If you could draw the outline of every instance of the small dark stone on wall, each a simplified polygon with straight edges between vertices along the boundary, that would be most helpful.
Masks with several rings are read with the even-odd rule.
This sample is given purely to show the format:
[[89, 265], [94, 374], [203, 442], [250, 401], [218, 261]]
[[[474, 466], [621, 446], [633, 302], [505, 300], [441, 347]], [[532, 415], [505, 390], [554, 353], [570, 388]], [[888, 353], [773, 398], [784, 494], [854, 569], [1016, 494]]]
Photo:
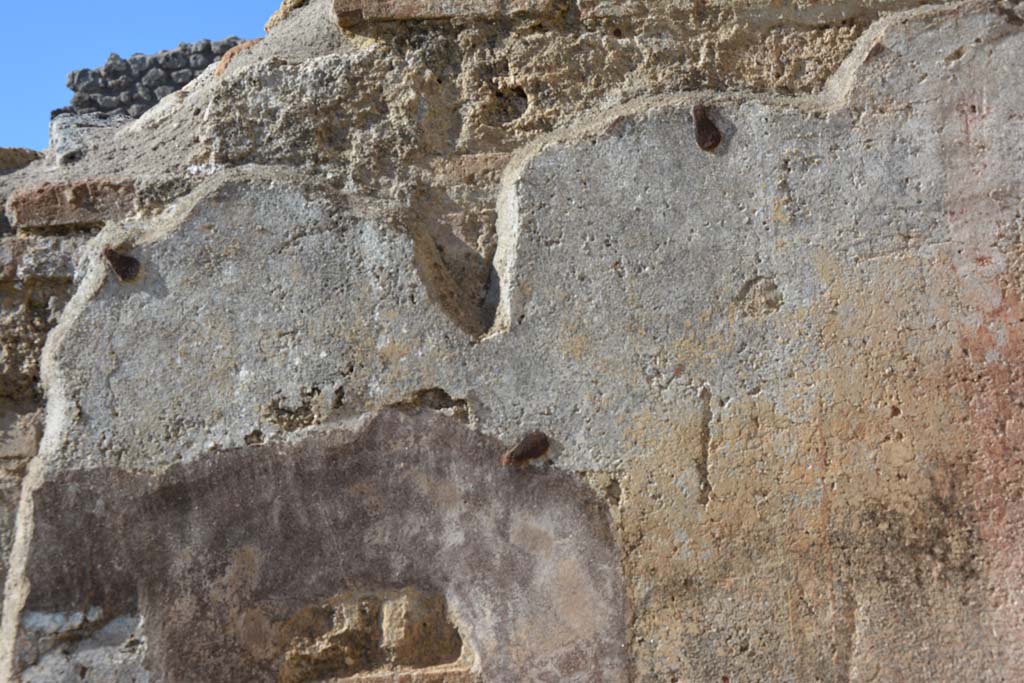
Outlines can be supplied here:
[[161, 86], [154, 89], [154, 92], [157, 98], [160, 99], [172, 93], [177, 91], [177, 88], [170, 86]]
[[162, 68], [157, 67], [149, 70], [141, 79], [141, 83], [147, 87], [152, 88], [162, 85], [168, 82], [168, 75]]
[[128, 74], [130, 70], [129, 64], [115, 53], [111, 53], [101, 71], [104, 76], [109, 78], [118, 76], [124, 74]]
[[242, 41], [236, 37], [231, 37], [224, 40], [211, 42], [211, 48], [214, 54], [219, 56], [225, 53], [240, 42]]
[[184, 55], [179, 52], [173, 51], [169, 51], [160, 54], [155, 58], [160, 67], [168, 71], [180, 69], [187, 66], [187, 61]]
[[171, 76], [173, 83], [183, 86], [190, 82], [194, 77], [193, 72], [188, 69], [182, 69], [172, 73]]
[[152, 67], [153, 63], [151, 58], [140, 53], [135, 53], [127, 59], [132, 75], [138, 78]]
[[69, 85], [70, 88], [78, 92], [84, 92], [91, 93], [100, 91], [103, 85], [100, 76], [94, 71], [87, 69], [83, 69], [69, 74], [69, 81], [73, 81], [73, 85]]
[[107, 87], [112, 90], [117, 91], [129, 89], [133, 83], [132, 79], [126, 75], [110, 80]]
[[83, 107], [92, 106], [93, 102], [93, 97], [91, 94], [84, 92], [76, 92], [72, 97], [71, 104], [74, 109], [79, 109]]
[[140, 83], [135, 86], [133, 90], [133, 97], [136, 102], [140, 104], [150, 104], [155, 103], [156, 97], [151, 89]]
[[95, 98], [95, 102], [100, 109], [108, 111], [117, 108], [120, 103], [119, 99], [115, 97], [107, 95], [97, 95]]
[[70, 72], [67, 77], [66, 86], [70, 89], [79, 89], [90, 72], [90, 69], [81, 69]]

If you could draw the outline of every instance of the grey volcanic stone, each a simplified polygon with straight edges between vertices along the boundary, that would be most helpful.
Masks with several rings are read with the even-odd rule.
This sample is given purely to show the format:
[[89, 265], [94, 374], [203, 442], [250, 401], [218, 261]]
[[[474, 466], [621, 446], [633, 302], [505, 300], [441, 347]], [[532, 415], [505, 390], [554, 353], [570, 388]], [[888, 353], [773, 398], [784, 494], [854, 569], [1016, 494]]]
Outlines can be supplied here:
[[96, 95], [83, 92], [77, 92], [73, 94], [71, 101], [72, 106], [77, 109], [94, 104]]
[[171, 73], [171, 78], [172, 82], [180, 86], [189, 83], [194, 77], [193, 72], [188, 69], [182, 69]]
[[[206, 40], [191, 44], [182, 42], [175, 50], [166, 50], [154, 55], [134, 54], [126, 60], [113, 53], [99, 70], [83, 69], [69, 73], [67, 80], [68, 87], [77, 93], [88, 93], [97, 95], [101, 99], [73, 98], [71, 110], [81, 112], [86, 108], [100, 108], [109, 109], [110, 96], [124, 103], [129, 96], [135, 104], [147, 104], [147, 100], [136, 95], [134, 89], [141, 84], [151, 89], [166, 85], [176, 90], [190, 82], [213, 61], [210, 41]], [[218, 49], [235, 45], [239, 42], [235, 37], [218, 42]], [[137, 106], [132, 111], [141, 111]]]
[[83, 69], [69, 74], [69, 86], [78, 92], [91, 93], [99, 92], [104, 86], [103, 79], [94, 71], [87, 69]]
[[107, 84], [107, 89], [115, 91], [124, 91], [130, 88], [134, 82], [128, 75], [122, 76], [109, 80]]
[[130, 68], [128, 63], [115, 53], [111, 53], [107, 61], [101, 69], [102, 75], [108, 79], [122, 75], [126, 75], [130, 73]]
[[170, 86], [164, 85], [166, 86], [160, 86], [154, 89], [154, 93], [157, 99], [161, 99], [172, 93], [177, 91], [177, 87]]
[[242, 41], [236, 37], [231, 37], [226, 39], [212, 42], [210, 47], [214, 55], [221, 56], [240, 42]]
[[100, 109], [109, 111], [118, 107], [120, 102], [119, 98], [117, 97], [106, 95], [97, 95], [93, 98], [95, 102]]
[[154, 67], [147, 72], [141, 79], [141, 84], [149, 88], [154, 88], [167, 83], [169, 79], [167, 72], [159, 67]]
[[184, 68], [188, 66], [187, 58], [179, 52], [175, 51], [168, 51], [156, 55], [155, 59], [161, 68], [168, 72]]
[[150, 88], [140, 83], [134, 87], [132, 95], [134, 100], [140, 104], [150, 104], [156, 101], [156, 97]]
[[141, 53], [137, 53], [130, 56], [127, 60], [131, 70], [132, 75], [138, 78], [149, 70], [153, 66], [153, 62], [152, 58]]
[[89, 69], [80, 69], [69, 73], [66, 80], [66, 84], [69, 89], [79, 89], [84, 85], [86, 80], [92, 78], [92, 71]]

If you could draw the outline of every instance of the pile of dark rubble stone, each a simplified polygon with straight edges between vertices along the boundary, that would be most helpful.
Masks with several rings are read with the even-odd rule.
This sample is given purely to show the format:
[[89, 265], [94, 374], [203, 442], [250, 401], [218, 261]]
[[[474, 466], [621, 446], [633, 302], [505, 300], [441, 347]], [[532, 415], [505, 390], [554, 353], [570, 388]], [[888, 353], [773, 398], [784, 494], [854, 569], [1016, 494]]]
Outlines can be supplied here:
[[74, 92], [70, 106], [53, 112], [54, 116], [67, 113], [79, 114], [98, 113], [121, 114], [137, 118], [167, 95], [180, 89], [242, 40], [235, 36], [216, 41], [204, 40], [192, 43], [181, 43], [177, 49], [167, 50], [152, 55], [134, 54], [126, 59], [112, 53], [106, 63], [98, 69], [81, 69], [68, 74], [67, 86]]

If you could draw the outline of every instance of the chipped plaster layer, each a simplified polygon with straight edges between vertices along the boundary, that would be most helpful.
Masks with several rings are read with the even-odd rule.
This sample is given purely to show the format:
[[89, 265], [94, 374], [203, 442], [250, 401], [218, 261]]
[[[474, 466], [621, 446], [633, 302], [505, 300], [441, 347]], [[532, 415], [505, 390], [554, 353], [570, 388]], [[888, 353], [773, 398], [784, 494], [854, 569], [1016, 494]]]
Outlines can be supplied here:
[[[408, 587], [443, 595], [463, 641], [464, 659], [484, 680], [540, 680], [553, 674], [566, 681], [620, 681], [628, 674], [624, 628], [628, 613], [607, 510], [584, 484], [564, 472], [530, 473], [494, 466], [499, 444], [466, 428], [453, 418], [433, 413], [390, 411], [351, 431], [335, 430], [284, 447], [251, 447], [168, 469], [158, 475], [132, 474], [120, 467], [67, 471], [67, 478], [49, 481], [36, 491], [35, 533], [48, 539], [32, 545], [26, 571], [34, 576], [24, 615], [65, 613], [72, 604], [105, 616], [142, 612], [148, 664], [161, 680], [224, 680], [315, 680], [316, 676], [300, 674], [301, 644], [327, 630], [318, 614], [339, 594], [359, 597]], [[16, 654], [22, 666], [32, 666], [46, 650], [48, 629], [23, 616]], [[87, 578], [80, 573], [83, 565], [108, 568]], [[416, 668], [416, 657], [399, 658]]]
[[[2, 640], [9, 675], [52, 659], [34, 615], [102, 614], [140, 621], [144, 671], [158, 680], [227, 679], [255, 665], [236, 642], [270, 643], [258, 674], [274, 681], [288, 651], [355, 652], [360, 630], [289, 631], [294, 610], [321, 609], [337, 596], [417, 587], [443, 596], [470, 656], [466, 669], [414, 675], [491, 680], [1018, 680], [1024, 673], [1022, 460], [1018, 423], [1024, 185], [1020, 78], [1024, 31], [1012, 3], [970, 2], [874, 16], [912, 3], [815, 3], [778, 12], [768, 3], [545, 3], [542, 14], [460, 15], [480, 3], [449, 3], [336, 28], [338, 2], [290, 3], [268, 38], [132, 124], [90, 144], [125, 154], [147, 136], [171, 151], [162, 164], [138, 151], [133, 216], [115, 212], [82, 252], [75, 290], [43, 354], [47, 431], [23, 487], [5, 598]], [[840, 42], [806, 43], [814, 58], [787, 62], [774, 82], [726, 49], [738, 39], [757, 55], [776, 30], [782, 43], [846, 30]], [[502, 446], [535, 428], [551, 436], [553, 464], [512, 471], [497, 465]], [[75, 167], [47, 170], [40, 163], [0, 179], [0, 191], [28, 191], [43, 178], [103, 177], [95, 151]], [[708, 40], [716, 54], [667, 70], [655, 35], [678, 47]], [[694, 143], [692, 106], [703, 101], [725, 140], [710, 154]], [[120, 283], [98, 256], [115, 244], [142, 264], [137, 283]], [[239, 605], [255, 600], [263, 616], [242, 618]], [[558, 51], [580, 72], [554, 68]], [[422, 507], [423, 491], [449, 497]]]

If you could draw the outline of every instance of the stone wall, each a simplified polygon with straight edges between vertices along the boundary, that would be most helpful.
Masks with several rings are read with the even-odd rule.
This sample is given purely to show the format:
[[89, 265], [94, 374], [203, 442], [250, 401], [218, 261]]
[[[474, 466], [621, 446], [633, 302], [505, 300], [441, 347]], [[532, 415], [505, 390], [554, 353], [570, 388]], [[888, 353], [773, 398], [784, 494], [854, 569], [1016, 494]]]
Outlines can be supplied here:
[[[0, 237], [2, 355], [0, 537], [6, 579], [0, 639], [0, 679], [20, 682], [63, 680], [454, 682], [1024, 681], [1024, 376], [1021, 372], [1024, 271], [1023, 5], [993, 1], [832, 0], [808, 2], [286, 0], [267, 34], [137, 121], [93, 115], [57, 117], [53, 150], [0, 177], [8, 233]], [[503, 464], [501, 455], [537, 430], [550, 446], [527, 463]]]
[[193, 43], [182, 43], [175, 49], [162, 51], [152, 55], [137, 53], [125, 59], [112, 53], [103, 66], [97, 69], [81, 69], [68, 74], [67, 85], [74, 93], [70, 107], [54, 113], [72, 112], [81, 114], [101, 112], [139, 117], [160, 99], [182, 88], [210, 65], [242, 41], [234, 36], [218, 41], [203, 40]]

